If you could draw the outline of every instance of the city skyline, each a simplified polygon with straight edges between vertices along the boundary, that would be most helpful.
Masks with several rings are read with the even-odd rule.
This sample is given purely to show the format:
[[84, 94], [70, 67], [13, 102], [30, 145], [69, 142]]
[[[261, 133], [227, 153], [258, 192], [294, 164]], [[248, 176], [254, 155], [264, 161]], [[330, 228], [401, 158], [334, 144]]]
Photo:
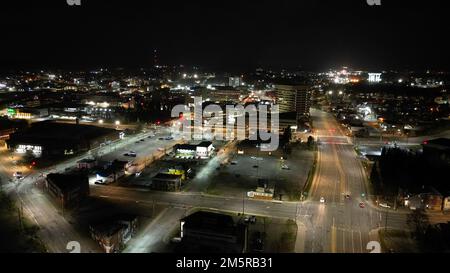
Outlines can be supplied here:
[[[376, 0], [328, 1], [321, 0], [175, 1], [57, 0], [8, 3], [1, 7], [0, 15], [0, 253], [148, 253], [149, 261], [170, 268], [215, 271], [220, 267], [231, 269], [272, 269], [283, 263], [282, 257], [301, 269], [303, 253], [445, 253], [450, 251], [450, 98], [450, 44], [445, 38], [450, 29], [445, 21], [448, 12], [438, 0], [423, 2]], [[152, 253], [165, 253], [172, 261], [165, 261]], [[212, 256], [225, 254], [220, 262]], [[291, 252], [297, 255], [272, 255]]]

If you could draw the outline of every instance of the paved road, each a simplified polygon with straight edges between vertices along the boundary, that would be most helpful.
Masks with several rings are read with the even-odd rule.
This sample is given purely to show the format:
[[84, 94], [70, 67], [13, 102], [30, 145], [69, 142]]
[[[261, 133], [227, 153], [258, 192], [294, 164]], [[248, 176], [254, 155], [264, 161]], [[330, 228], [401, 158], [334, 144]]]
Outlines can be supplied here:
[[[122, 152], [133, 149], [142, 153], [149, 154], [157, 151], [163, 141], [155, 142], [151, 142], [155, 145], [146, 145], [142, 143], [136, 143], [136, 141], [147, 137], [151, 133], [142, 133], [111, 144], [103, 147], [94, 149], [89, 152], [58, 164], [45, 170], [24, 172], [25, 178], [19, 181], [11, 178], [16, 168], [12, 162], [8, 158], [7, 151], [2, 150], [0, 156], [2, 160], [0, 171], [0, 175], [2, 183], [2, 189], [15, 197], [21, 202], [25, 215], [40, 227], [38, 234], [46, 246], [49, 252], [60, 253], [69, 252], [66, 248], [68, 242], [73, 241], [77, 241], [81, 243], [81, 252], [98, 252], [99, 248], [95, 245], [94, 241], [87, 237], [80, 234], [64, 216], [61, 208], [55, 207], [55, 202], [50, 201], [50, 197], [35, 186], [37, 182], [42, 182], [44, 175], [53, 172], [64, 172], [65, 169], [75, 166], [78, 160], [92, 156], [94, 153], [104, 158], [104, 160], [110, 160], [120, 158]], [[157, 130], [156, 138], [170, 135], [170, 129], [163, 127]], [[169, 141], [165, 141], [164, 145], [170, 145]]]
[[[368, 242], [372, 240], [370, 234], [376, 233], [375, 230], [386, 223], [383, 212], [371, 207], [366, 198], [368, 194], [364, 170], [350, 141], [344, 134], [332, 115], [318, 110], [312, 110], [312, 114], [316, 137], [319, 143], [318, 154], [318, 163], [315, 176], [313, 180], [309, 198], [307, 203], [301, 206], [299, 213], [304, 215], [302, 221], [306, 227], [304, 252], [358, 253], [367, 252], [366, 247]], [[388, 225], [398, 228], [406, 228], [406, 215], [392, 213], [392, 217], [388, 217]], [[360, 208], [359, 203], [365, 203], [365, 208]], [[320, 203], [321, 198], [325, 199], [325, 204]], [[348, 200], [345, 195], [351, 195]]]

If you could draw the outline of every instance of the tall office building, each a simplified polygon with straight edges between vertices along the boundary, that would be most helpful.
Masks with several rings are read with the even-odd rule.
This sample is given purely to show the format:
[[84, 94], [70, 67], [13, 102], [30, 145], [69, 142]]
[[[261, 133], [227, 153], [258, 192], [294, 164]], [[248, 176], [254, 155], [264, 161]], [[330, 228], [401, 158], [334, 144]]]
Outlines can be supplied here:
[[297, 112], [297, 121], [301, 119], [309, 117], [310, 113], [311, 99], [311, 92], [310, 87], [306, 85], [292, 84], [276, 84], [275, 89], [280, 113]]
[[229, 77], [229, 86], [236, 87], [237, 87], [241, 86], [242, 82], [242, 81], [241, 77]]

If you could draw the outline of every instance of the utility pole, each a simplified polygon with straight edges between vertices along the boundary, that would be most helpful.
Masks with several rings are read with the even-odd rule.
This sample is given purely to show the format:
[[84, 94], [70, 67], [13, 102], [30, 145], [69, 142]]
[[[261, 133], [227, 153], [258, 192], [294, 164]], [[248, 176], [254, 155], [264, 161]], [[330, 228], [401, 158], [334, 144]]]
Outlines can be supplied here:
[[242, 215], [246, 214], [245, 213], [245, 192], [243, 192], [242, 207]]
[[385, 224], [385, 232], [387, 232], [387, 228], [388, 218], [388, 208], [386, 208]]

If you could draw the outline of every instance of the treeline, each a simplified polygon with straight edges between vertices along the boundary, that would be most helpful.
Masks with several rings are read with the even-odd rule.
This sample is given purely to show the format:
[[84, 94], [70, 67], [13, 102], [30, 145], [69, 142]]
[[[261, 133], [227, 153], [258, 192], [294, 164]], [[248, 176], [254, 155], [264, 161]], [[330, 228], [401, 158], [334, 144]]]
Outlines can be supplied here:
[[371, 182], [377, 195], [378, 194], [393, 196], [398, 194], [400, 190], [411, 193], [419, 193], [431, 186], [440, 189], [448, 190], [450, 185], [446, 185], [446, 179], [445, 174], [448, 174], [448, 168], [435, 166], [428, 162], [421, 153], [416, 153], [396, 147], [387, 148], [385, 147], [382, 151], [380, 159], [374, 163], [371, 175]]

